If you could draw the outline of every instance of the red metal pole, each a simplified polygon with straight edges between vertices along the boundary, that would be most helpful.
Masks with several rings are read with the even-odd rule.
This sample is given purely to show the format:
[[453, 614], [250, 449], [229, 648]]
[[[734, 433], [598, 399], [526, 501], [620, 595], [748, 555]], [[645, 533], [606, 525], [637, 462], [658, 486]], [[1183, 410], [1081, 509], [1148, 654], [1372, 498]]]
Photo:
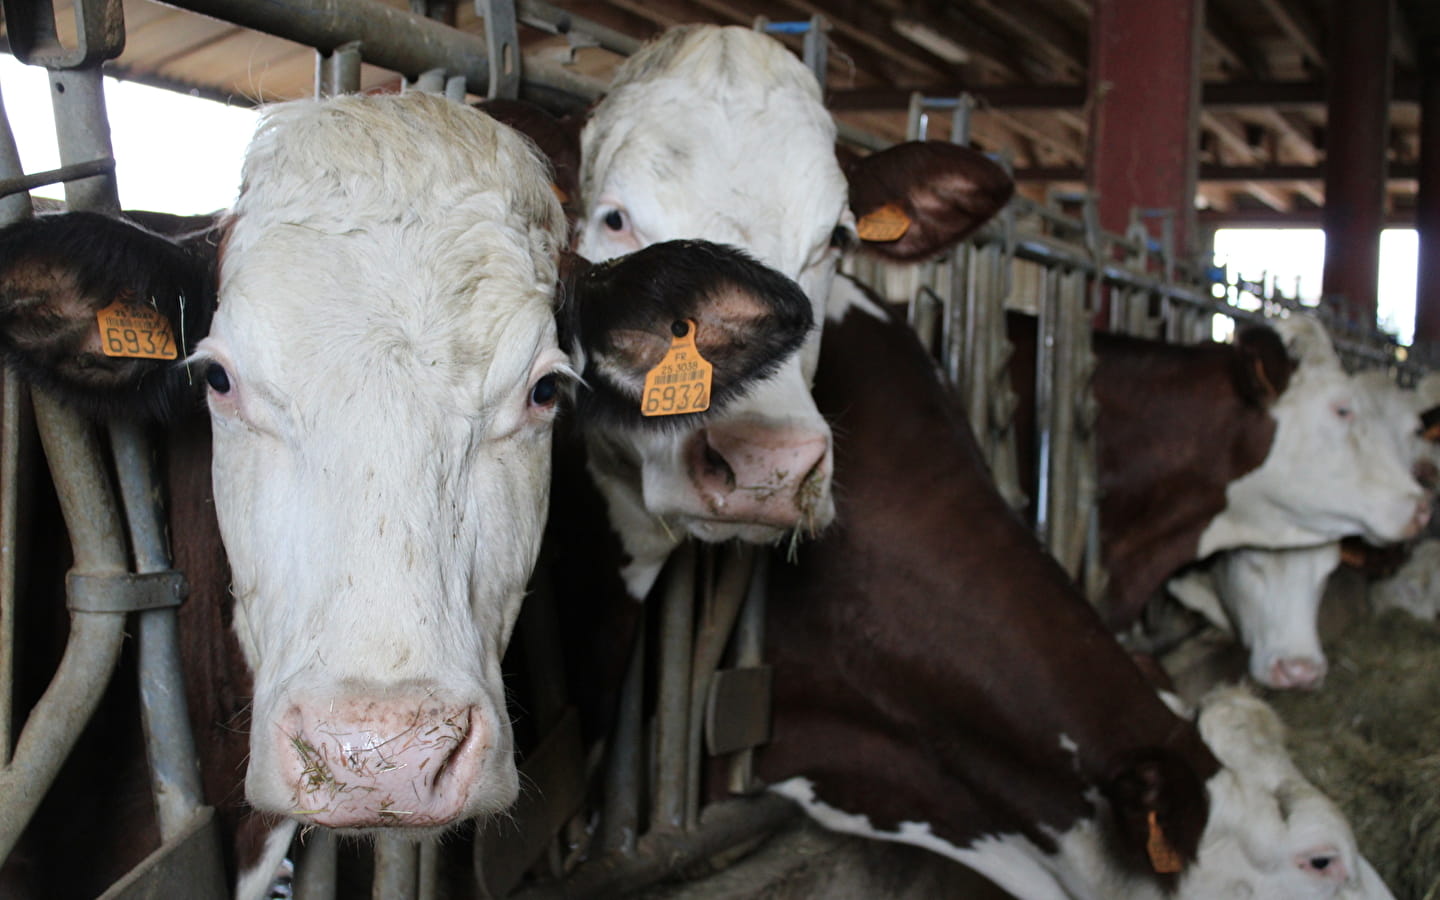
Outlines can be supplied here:
[[1419, 182], [1416, 213], [1419, 249], [1415, 327], [1415, 344], [1428, 343], [1440, 348], [1440, 46], [1431, 46], [1422, 60]]
[[1322, 215], [1326, 237], [1323, 290], [1326, 297], [1340, 303], [1345, 314], [1356, 322], [1368, 325], [1375, 321], [1379, 260], [1379, 240], [1384, 221], [1388, 112], [1391, 90], [1391, 31], [1393, 0], [1357, 3], [1352, 0], [1333, 0], [1333, 25], [1327, 95], [1325, 205]]
[[[1197, 171], [1200, 55], [1203, 14], [1202, 0], [1093, 0], [1089, 98], [1090, 103], [1087, 184], [1096, 193], [1100, 225], [1106, 232], [1125, 233], [1132, 208], [1173, 210], [1175, 214], [1175, 249], [1185, 259], [1195, 253], [1196, 225], [1194, 207]], [[1151, 234], [1159, 237], [1159, 224], [1152, 222]]]

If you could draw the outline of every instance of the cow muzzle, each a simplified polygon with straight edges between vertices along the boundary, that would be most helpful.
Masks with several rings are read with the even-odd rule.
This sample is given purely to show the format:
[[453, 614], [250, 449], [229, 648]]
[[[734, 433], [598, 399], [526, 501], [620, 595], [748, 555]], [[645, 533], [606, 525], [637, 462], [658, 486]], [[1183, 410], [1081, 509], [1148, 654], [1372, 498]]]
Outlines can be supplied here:
[[705, 517], [709, 520], [817, 532], [834, 518], [831, 491], [832, 456], [829, 429], [824, 427], [779, 426], [744, 421], [733, 424], [720, 424], [699, 430], [687, 446], [686, 462]]
[[293, 808], [284, 811], [308, 823], [337, 828], [433, 828], [447, 825], [471, 813], [472, 788], [480, 777], [493, 742], [493, 731], [479, 707], [438, 702], [431, 696], [382, 699], [350, 699], [292, 705], [281, 719], [274, 750], [280, 777], [293, 796]]

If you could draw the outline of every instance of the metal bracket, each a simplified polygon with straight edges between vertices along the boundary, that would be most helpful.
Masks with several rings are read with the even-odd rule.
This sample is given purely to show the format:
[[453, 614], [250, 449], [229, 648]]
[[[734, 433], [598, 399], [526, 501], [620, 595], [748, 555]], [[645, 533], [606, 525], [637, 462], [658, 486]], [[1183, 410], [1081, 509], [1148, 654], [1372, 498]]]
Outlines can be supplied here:
[[76, 47], [65, 47], [59, 39], [53, 0], [2, 0], [11, 52], [24, 63], [54, 69], [70, 69], [87, 67], [118, 56], [124, 49], [125, 37], [121, 0], [74, 0], [73, 5], [76, 24]]
[[516, 99], [519, 94], [521, 61], [515, 8], [513, 0], [476, 0], [476, 13], [483, 17], [488, 54], [489, 71], [488, 98]]
[[189, 592], [183, 573], [173, 570], [145, 574], [121, 573], [102, 575], [87, 575], [72, 573], [67, 578], [67, 605], [70, 610], [80, 612], [111, 613], [123, 613], [178, 606]]
[[803, 35], [803, 60], [815, 76], [823, 91], [825, 86], [828, 66], [828, 33], [831, 25], [822, 14], [816, 13], [807, 21], [772, 21], [764, 16], [757, 16], [753, 23], [753, 30], [773, 35]]
[[770, 666], [756, 666], [717, 671], [712, 682], [706, 710], [706, 734], [709, 753], [719, 755], [759, 746], [768, 742], [771, 734], [771, 695], [772, 671]]

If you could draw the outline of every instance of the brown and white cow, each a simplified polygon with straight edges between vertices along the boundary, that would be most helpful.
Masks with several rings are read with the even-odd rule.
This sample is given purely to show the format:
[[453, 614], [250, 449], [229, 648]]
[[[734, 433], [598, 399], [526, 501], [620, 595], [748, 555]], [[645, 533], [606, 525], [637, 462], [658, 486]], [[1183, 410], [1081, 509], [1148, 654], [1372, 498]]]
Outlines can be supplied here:
[[756, 753], [756, 773], [829, 828], [927, 848], [976, 869], [1018, 898], [1389, 897], [1389, 893], [1359, 852], [1345, 819], [1290, 764], [1275, 715], [1248, 694], [1222, 693], [1204, 701], [1196, 724], [1172, 711], [994, 487], [965, 419], [909, 328], [860, 296], [837, 293], [827, 321], [813, 396], [836, 430], [837, 519], [791, 563], [774, 557], [766, 629], [767, 660], [774, 668], [774, 740]]
[[[1096, 362], [1092, 384], [1097, 410], [1095, 429], [1102, 556], [1109, 582], [1104, 611], [1113, 628], [1129, 627], [1166, 580], [1184, 566], [1231, 547], [1308, 547], [1356, 534], [1381, 544], [1414, 535], [1429, 517], [1429, 499], [1389, 435], [1392, 426], [1367, 390], [1343, 371], [1322, 327], [1309, 317], [1293, 316], [1276, 326], [1243, 328], [1232, 345], [1212, 342], [1184, 346], [1099, 331], [1092, 336]], [[1006, 321], [1017, 350], [1010, 370], [1022, 398], [1033, 397], [1034, 319], [1011, 313]], [[1021, 456], [1034, 448], [1022, 419]], [[1034, 472], [1022, 458], [1021, 472]]]
[[[296, 822], [363, 831], [390, 829], [423, 836], [464, 818], [503, 811], [518, 792], [499, 664], [538, 552], [550, 485], [551, 431], [565, 382], [586, 373], [585, 408], [616, 430], [654, 428], [638, 411], [644, 377], [685, 327], [714, 366], [713, 409], [777, 366], [811, 331], [811, 307], [793, 283], [736, 253], [700, 241], [656, 246], [603, 266], [574, 265], [557, 296], [566, 225], [545, 164], [526, 140], [484, 115], [434, 96], [414, 95], [291, 102], [269, 108], [247, 153], [240, 196], [218, 229], [175, 242], [119, 218], [77, 212], [22, 222], [0, 232], [0, 338], [8, 362], [84, 406], [111, 415], [183, 409], [187, 393], [204, 390], [213, 434], [214, 507], [232, 579], [234, 630], [255, 681], [244, 795], [256, 811], [287, 817], [269, 842], [270, 867], [259, 866], [241, 894], [263, 890]], [[178, 362], [110, 357], [96, 312], [119, 300], [163, 316], [150, 338], [174, 342]]]
[[[577, 251], [591, 260], [613, 258], [659, 241], [697, 237], [738, 247], [800, 284], [819, 320], [841, 253], [863, 242], [868, 250], [899, 260], [920, 259], [962, 239], [1002, 207], [1014, 188], [999, 166], [973, 150], [944, 143], [911, 142], [862, 160], [843, 172], [835, 153], [836, 131], [813, 75], [780, 42], [745, 28], [683, 25], [669, 30], [643, 47], [619, 69], [605, 97], [592, 111], [581, 136]], [[705, 426], [624, 435], [587, 427], [588, 462], [628, 556], [624, 574], [632, 595], [644, 598], [670, 551], [688, 535], [712, 543], [734, 538], [761, 544], [821, 530], [833, 519], [830, 430], [808, 394], [821, 343], [818, 327], [796, 357]], [[903, 234], [878, 235], [856, 224], [886, 205], [901, 213]]]
[[[1342, 563], [1342, 543], [1334, 541], [1313, 546], [1278, 549], [1242, 547], [1215, 554], [1211, 559], [1170, 579], [1165, 586], [1171, 595], [1224, 630], [1232, 632], [1248, 651], [1250, 677], [1267, 687], [1313, 689], [1322, 685], [1328, 666], [1318, 632], [1318, 614], [1329, 575]], [[1371, 442], [1365, 462], [1398, 456], [1409, 461], [1418, 481], [1433, 491], [1437, 459], [1435, 446], [1424, 433], [1424, 420], [1434, 417], [1434, 398], [1426, 391], [1399, 388], [1387, 372], [1372, 370], [1349, 377], [1355, 395], [1354, 416], [1379, 423], [1365, 439]], [[1361, 543], [1353, 548], [1368, 555], [1380, 553], [1403, 558], [1406, 547], [1398, 544], [1378, 552]], [[1391, 578], [1387, 590], [1401, 583]]]

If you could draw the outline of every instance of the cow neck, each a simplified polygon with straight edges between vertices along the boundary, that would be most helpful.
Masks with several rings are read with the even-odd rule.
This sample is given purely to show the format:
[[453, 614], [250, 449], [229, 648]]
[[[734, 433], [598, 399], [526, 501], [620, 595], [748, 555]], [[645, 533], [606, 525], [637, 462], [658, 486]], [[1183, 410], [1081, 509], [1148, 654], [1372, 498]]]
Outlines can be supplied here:
[[759, 754], [759, 775], [771, 784], [800, 775], [814, 782], [819, 799], [849, 813], [864, 813], [877, 830], [919, 820], [954, 847], [965, 847], [985, 835], [1021, 833], [1051, 852], [1055, 836], [1092, 813], [1093, 787], [1127, 753], [1163, 747], [1180, 755], [1203, 782], [1219, 768], [1193, 727], [1168, 709], [1090, 607], [997, 493], [955, 399], [941, 383], [936, 368], [904, 324], [852, 312], [838, 324], [827, 324], [815, 392], [818, 405], [835, 426], [838, 522], [818, 540], [802, 546], [795, 566], [776, 560], [767, 626], [768, 658], [775, 667], [775, 740]]
[[1097, 364], [1092, 383], [1098, 410], [1096, 433], [1100, 497], [1099, 511], [1105, 562], [1110, 578], [1108, 624], [1117, 629], [1136, 621], [1145, 603], [1174, 571], [1197, 557], [1201, 536], [1212, 520], [1225, 508], [1227, 485], [1261, 464], [1274, 438], [1276, 422], [1263, 408], [1245, 403], [1234, 384], [1236, 349], [1223, 344], [1171, 345], [1098, 331], [1094, 336]]

